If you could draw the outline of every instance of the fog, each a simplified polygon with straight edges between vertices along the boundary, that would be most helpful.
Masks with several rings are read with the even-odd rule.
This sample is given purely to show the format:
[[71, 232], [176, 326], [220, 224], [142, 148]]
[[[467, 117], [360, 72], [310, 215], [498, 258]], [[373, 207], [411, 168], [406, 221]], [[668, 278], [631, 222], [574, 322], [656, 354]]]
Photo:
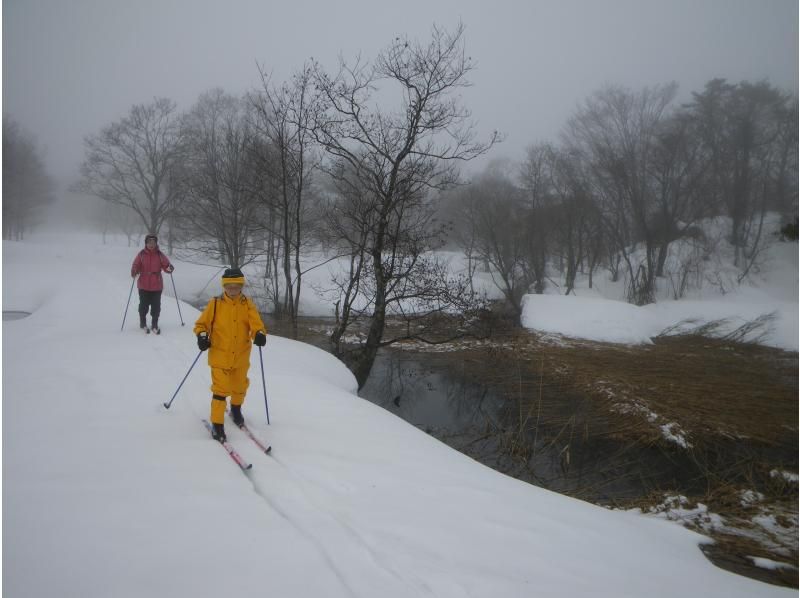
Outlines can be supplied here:
[[467, 51], [478, 63], [470, 78], [474, 85], [461, 95], [483, 134], [499, 129], [507, 139], [481, 160], [520, 159], [528, 144], [554, 139], [578, 103], [607, 82], [635, 88], [673, 81], [680, 84], [679, 100], [685, 100], [712, 78], [721, 77], [733, 82], [762, 80], [796, 93], [798, 85], [798, 3], [794, 0], [502, 0], [492, 3], [481, 0], [411, 0], [389, 3], [349, 0], [333, 3], [305, 0], [283, 3], [243, 0], [139, 0], [131, 2], [116, 0], [7, 0], [3, 4], [3, 110], [34, 136], [63, 198], [68, 185], [76, 181], [83, 156], [83, 138], [125, 115], [131, 105], [162, 96], [175, 100], [180, 108], [188, 109], [202, 92], [217, 85], [234, 94], [259, 86], [258, 63], [271, 73], [274, 81], [284, 81], [311, 56], [333, 70], [339, 56], [371, 58], [399, 34], [426, 40], [434, 23], [449, 28], [465, 23]]

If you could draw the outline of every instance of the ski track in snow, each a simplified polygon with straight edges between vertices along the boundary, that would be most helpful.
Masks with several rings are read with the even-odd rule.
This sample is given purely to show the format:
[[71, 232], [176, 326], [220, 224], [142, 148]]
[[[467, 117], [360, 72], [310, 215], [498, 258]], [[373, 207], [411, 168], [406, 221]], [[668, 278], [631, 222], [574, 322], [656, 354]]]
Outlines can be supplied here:
[[[402, 583], [408, 586], [408, 580], [402, 576], [381, 557], [369, 543], [356, 529], [334, 513], [325, 509], [307, 492], [303, 488], [304, 484], [312, 483], [323, 490], [328, 490], [317, 482], [295, 472], [279, 458], [272, 455], [272, 458], [292, 480], [292, 485], [303, 493], [304, 497], [317, 513], [326, 515], [331, 519], [353, 540], [368, 554], [374, 564]], [[430, 595], [430, 589], [421, 584], [413, 590], [424, 590]]]
[[[281, 505], [278, 499], [269, 493], [269, 486], [287, 489], [283, 484], [288, 483], [294, 491], [291, 500], [292, 505], [301, 505], [316, 516], [322, 522], [311, 526], [325, 525], [325, 518], [350, 539], [349, 545], [357, 545], [375, 565], [402, 584], [408, 586], [410, 582], [387, 563], [385, 558], [380, 556], [362, 535], [341, 518], [327, 511], [303, 488], [304, 484], [311, 483], [323, 490], [327, 489], [313, 480], [308, 479], [295, 473], [279, 458], [273, 454], [267, 455], [257, 451], [264, 458], [250, 459], [252, 441], [243, 433], [236, 432], [236, 449], [253, 466], [251, 470], [242, 472], [250, 481], [257, 496], [269, 507], [304, 537], [321, 556], [347, 593], [355, 598], [361, 595], [350, 583], [345, 572], [341, 570], [330, 550], [324, 543], [295, 517], [290, 514], [290, 509]], [[258, 469], [271, 462], [278, 466], [283, 473], [282, 480], [271, 479], [268, 485], [260, 479]], [[417, 587], [408, 588], [415, 593], [423, 592], [430, 595], [432, 590], [418, 579]], [[162, 358], [168, 357], [167, 347], [157, 344], [152, 349]], [[158, 359], [163, 368], [168, 370], [167, 359]]]
[[[409, 582], [390, 566], [375, 551], [364, 538], [342, 519], [322, 508], [303, 487], [303, 483], [289, 467], [273, 454], [267, 455], [258, 451], [264, 458], [253, 461], [253, 469], [243, 473], [250, 480], [254, 491], [261, 499], [314, 547], [350, 596], [356, 598], [363, 595], [353, 587], [346, 574], [337, 564], [331, 551], [318, 536], [308, 530], [308, 526], [301, 524], [299, 518], [293, 517], [290, 513], [291, 508], [301, 508], [307, 511], [302, 519], [307, 521], [311, 513], [316, 519], [310, 527], [326, 529], [329, 533], [331, 524], [350, 539], [349, 545], [358, 547], [373, 563], [390, 576], [404, 585], [408, 586]], [[287, 490], [291, 487], [292, 491], [291, 498], [286, 499], [287, 507], [280, 505], [281, 499], [271, 495], [265, 483], [260, 479], [257, 469], [271, 461], [279, 467], [270, 466], [273, 470], [278, 469], [282, 472], [281, 478], [271, 478], [269, 485]], [[409, 590], [416, 593], [423, 589], [430, 596], [430, 590], [423, 583]], [[239, 447], [253, 442], [242, 435], [236, 434], [242, 438], [242, 442], [237, 442], [235, 446]], [[252, 452], [249, 447], [239, 451], [248, 453]], [[342, 543], [337, 542], [337, 550], [341, 551]], [[293, 507], [288, 507], [289, 502]]]
[[251, 469], [249, 472], [243, 472], [252, 484], [254, 492], [274, 511], [299, 533], [304, 538], [305, 538], [320, 555], [327, 564], [329, 568], [350, 596], [357, 597], [358, 595], [347, 580], [345, 575], [336, 564], [328, 549], [324, 546], [320, 540], [307, 530], [292, 517], [291, 517], [286, 509], [280, 507], [275, 500], [270, 497], [267, 491], [254, 475], [254, 473]]
[[[268, 506], [304, 537], [321, 556], [347, 593], [355, 598], [361, 595], [352, 586], [346, 575], [337, 564], [329, 549], [324, 545], [322, 541], [290, 514], [290, 509], [282, 507], [276, 498], [270, 495], [267, 484], [260, 480], [256, 469], [271, 461], [278, 465], [284, 474], [278, 483], [272, 478], [269, 485], [286, 489], [282, 484], [287, 481], [295, 491], [291, 503], [305, 506], [308, 510], [318, 516], [324, 516], [360, 547], [374, 563], [399, 582], [407, 585], [408, 581], [386, 563], [374, 550], [363, 537], [344, 521], [332, 514], [328, 513], [302, 488], [302, 484], [287, 465], [273, 455], [267, 455], [258, 450], [264, 458], [255, 460], [245, 457], [246, 462], [253, 463], [253, 469], [242, 472], [251, 483], [255, 493]], [[250, 446], [253, 442], [243, 434], [237, 433], [236, 450], [243, 456], [252, 452]], [[162, 357], [167, 357], [166, 347], [155, 345], [154, 351]], [[167, 370], [166, 360], [160, 358], [159, 362]], [[413, 588], [417, 591], [422, 588]]]
[[[317, 536], [311, 532], [290, 514], [290, 509], [281, 506], [276, 498], [270, 495], [269, 486], [285, 489], [282, 485], [283, 480], [271, 479], [268, 483], [258, 479], [257, 468], [264, 468], [274, 457], [257, 450], [262, 457], [254, 460], [250, 458], [254, 449], [250, 445], [255, 446], [253, 442], [237, 431], [234, 449], [249, 463], [253, 464], [252, 469], [240, 471], [251, 484], [254, 494], [262, 500], [265, 505], [278, 515], [304, 538], [321, 557], [348, 595], [354, 598], [359, 598], [359, 593], [352, 587], [345, 574], [337, 564], [331, 553]], [[305, 498], [305, 493], [299, 489], [292, 498], [292, 502], [297, 503], [298, 496], [304, 503], [309, 503]], [[193, 406], [189, 409], [200, 418], [206, 418], [208, 414], [200, 414]], [[228, 433], [233, 429], [233, 426], [226, 426]], [[315, 506], [314, 511], [318, 513], [323, 513]], [[292, 486], [297, 488], [297, 484], [292, 481]], [[282, 470], [286, 471], [285, 465], [281, 465]], [[226, 461], [230, 461], [230, 457], [226, 457]], [[228, 440], [232, 440], [229, 433]], [[231, 466], [237, 465], [231, 462]]]

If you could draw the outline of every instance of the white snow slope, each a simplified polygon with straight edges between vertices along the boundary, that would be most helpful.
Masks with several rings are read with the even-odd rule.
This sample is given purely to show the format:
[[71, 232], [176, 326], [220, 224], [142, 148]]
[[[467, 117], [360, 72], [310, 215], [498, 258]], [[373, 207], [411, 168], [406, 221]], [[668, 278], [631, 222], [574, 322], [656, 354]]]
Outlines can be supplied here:
[[[723, 571], [707, 561], [697, 546], [704, 538], [677, 525], [642, 515], [610, 511], [528, 485], [482, 466], [354, 394], [355, 384], [349, 372], [329, 355], [305, 345], [270, 335], [263, 355], [271, 420], [266, 426], [258, 350], [253, 350], [250, 389], [244, 411], [254, 430], [273, 445], [273, 457], [262, 455], [240, 431], [228, 426], [231, 441], [254, 468], [245, 476], [200, 424], [209, 411], [209, 373], [203, 355], [168, 411], [161, 405], [170, 398], [198, 353], [191, 330], [198, 311], [182, 303], [183, 327], [169, 286], [163, 298], [162, 336], [146, 336], [137, 328], [135, 292], [124, 331], [120, 331], [135, 248], [102, 246], [93, 237], [3, 243], [3, 309], [32, 311], [28, 318], [3, 322], [3, 595], [11, 597], [185, 597], [254, 596], [287, 597], [614, 597], [699, 596], [723, 598], [797, 595], [795, 590], [775, 587]], [[197, 293], [212, 271], [177, 262], [174, 279], [180, 293]]]

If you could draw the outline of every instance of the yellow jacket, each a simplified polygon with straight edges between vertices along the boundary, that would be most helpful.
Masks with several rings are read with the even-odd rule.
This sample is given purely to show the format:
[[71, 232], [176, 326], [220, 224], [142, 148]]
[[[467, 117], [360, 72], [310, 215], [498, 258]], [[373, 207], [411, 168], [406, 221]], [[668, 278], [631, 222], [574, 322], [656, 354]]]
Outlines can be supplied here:
[[250, 354], [255, 333], [266, 330], [254, 302], [243, 294], [233, 300], [224, 293], [220, 296], [212, 298], [196, 322], [194, 328], [194, 334], [208, 333], [211, 344], [208, 354], [208, 363], [212, 368], [232, 369], [249, 366]]

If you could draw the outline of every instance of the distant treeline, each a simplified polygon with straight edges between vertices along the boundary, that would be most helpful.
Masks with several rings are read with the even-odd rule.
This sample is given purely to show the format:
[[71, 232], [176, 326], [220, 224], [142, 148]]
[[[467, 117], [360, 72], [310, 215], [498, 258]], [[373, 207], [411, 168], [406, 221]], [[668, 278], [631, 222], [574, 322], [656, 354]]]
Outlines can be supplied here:
[[45, 208], [54, 202], [54, 184], [47, 172], [33, 137], [9, 116], [4, 114], [2, 129], [3, 140], [2, 233], [3, 239], [22, 240], [25, 232], [31, 230], [39, 223]]
[[[697, 236], [699, 220], [724, 215], [731, 222], [727, 234], [743, 277], [756, 258], [765, 236], [764, 217], [769, 210], [781, 213], [789, 223], [797, 213], [797, 98], [764, 83], [712, 81], [686, 105], [675, 105], [676, 84], [636, 90], [608, 87], [587, 98], [564, 126], [560, 142], [532, 145], [515, 169], [491, 169], [471, 183], [459, 186], [459, 165], [489, 152], [502, 135], [479, 139], [459, 94], [474, 66], [464, 49], [463, 25], [452, 31], [434, 27], [426, 42], [397, 37], [371, 61], [341, 59], [338, 71], [330, 74], [312, 60], [285, 82], [272, 82], [262, 69], [259, 89], [239, 96], [214, 88], [183, 113], [166, 97], [132, 107], [128, 114], [87, 138], [79, 189], [126, 211], [108, 211], [105, 226], [117, 225], [129, 234], [135, 231], [159, 232], [169, 246], [204, 252], [222, 263], [240, 267], [257, 261], [264, 272], [265, 299], [275, 312], [297, 320], [303, 278], [308, 268], [337, 257], [341, 266], [328, 285], [337, 318], [330, 345], [364, 383], [378, 348], [401, 338], [424, 336], [424, 328], [410, 324], [419, 315], [458, 314], [468, 323], [486, 311], [486, 301], [473, 289], [471, 275], [455, 276], [433, 251], [457, 241], [472, 268], [488, 268], [517, 314], [524, 293], [541, 291], [556, 278], [569, 293], [580, 270], [591, 275], [600, 266], [626, 281], [629, 300], [640, 305], [654, 300], [657, 280], [665, 275], [670, 241]], [[405, 333], [386, 337], [386, 317], [393, 314], [410, 320]], [[354, 342], [353, 331], [364, 333]]]
[[[554, 271], [560, 273], [564, 293], [571, 293], [578, 271], [591, 275], [599, 265], [609, 270], [614, 279], [624, 277], [628, 301], [640, 305], [655, 301], [657, 279], [665, 279], [676, 297], [683, 296], [702, 262], [708, 261], [723, 241], [731, 248], [740, 283], [754, 265], [768, 235], [777, 231], [765, 229], [767, 212], [780, 213], [784, 236], [796, 238], [798, 203], [798, 99], [763, 82], [733, 84], [715, 78], [687, 104], [675, 105], [676, 84], [634, 91], [615, 87], [603, 88], [584, 101], [564, 126], [559, 144], [544, 143], [531, 146], [516, 172], [495, 168], [450, 196], [447, 211], [456, 221], [457, 240], [472, 262], [488, 263], [510, 304], [520, 313], [522, 294], [543, 291]], [[708, 238], [697, 224], [712, 217], [726, 218], [723, 239]], [[667, 267], [671, 242], [683, 239], [694, 248]]]

